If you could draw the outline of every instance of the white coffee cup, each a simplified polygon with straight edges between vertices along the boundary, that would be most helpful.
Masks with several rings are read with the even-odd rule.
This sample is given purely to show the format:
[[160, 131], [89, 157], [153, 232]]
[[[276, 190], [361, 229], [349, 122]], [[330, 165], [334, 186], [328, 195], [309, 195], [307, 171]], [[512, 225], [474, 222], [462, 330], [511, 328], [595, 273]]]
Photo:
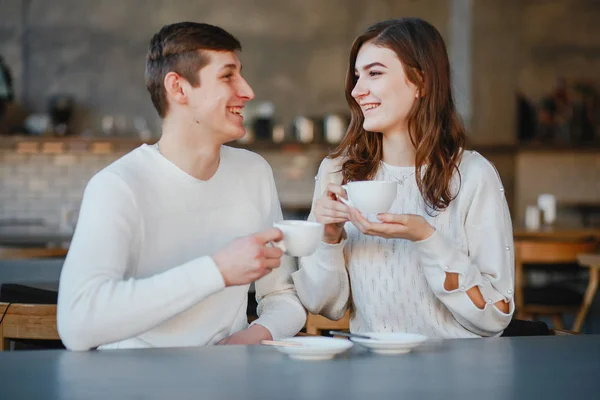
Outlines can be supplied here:
[[555, 196], [551, 194], [542, 194], [538, 196], [538, 206], [542, 213], [543, 220], [544, 224], [550, 225], [553, 224], [556, 219], [557, 207], [557, 201]]
[[339, 199], [345, 204], [351, 207], [357, 208], [362, 214], [375, 214], [384, 213], [388, 211], [396, 198], [398, 183], [394, 181], [356, 181], [341, 186], [345, 189], [348, 196], [348, 200], [340, 197]]
[[324, 230], [324, 225], [316, 222], [297, 220], [286, 220], [274, 223], [274, 227], [280, 229], [283, 234], [283, 240], [273, 243], [274, 246], [279, 248], [289, 256], [299, 257], [311, 255], [317, 248], [322, 239]]
[[532, 230], [536, 230], [540, 228], [540, 210], [537, 206], [531, 205], [526, 207], [525, 218], [525, 224], [526, 228]]

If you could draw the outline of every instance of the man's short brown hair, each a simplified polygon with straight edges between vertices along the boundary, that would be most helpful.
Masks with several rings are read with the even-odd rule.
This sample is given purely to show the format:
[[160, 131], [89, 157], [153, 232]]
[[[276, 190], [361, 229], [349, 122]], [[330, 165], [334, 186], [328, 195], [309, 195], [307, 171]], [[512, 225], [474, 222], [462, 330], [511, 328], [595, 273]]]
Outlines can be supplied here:
[[163, 81], [168, 72], [174, 72], [185, 78], [194, 88], [200, 84], [198, 71], [206, 65], [209, 59], [201, 50], [226, 51], [241, 51], [241, 44], [234, 36], [221, 28], [209, 24], [189, 22], [181, 22], [162, 27], [152, 38], [150, 42], [146, 59], [145, 82], [155, 108], [162, 119], [166, 116], [169, 106]]

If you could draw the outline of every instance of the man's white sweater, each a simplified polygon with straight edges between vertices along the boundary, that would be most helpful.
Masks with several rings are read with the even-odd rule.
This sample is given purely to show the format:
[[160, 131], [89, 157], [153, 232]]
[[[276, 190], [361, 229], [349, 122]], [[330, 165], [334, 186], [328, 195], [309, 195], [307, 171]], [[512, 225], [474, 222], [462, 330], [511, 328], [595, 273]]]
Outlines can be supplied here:
[[[247, 296], [249, 285], [225, 287], [222, 275], [210, 256], [236, 238], [259, 232], [272, 226], [273, 222], [283, 219], [271, 168], [263, 158], [249, 151], [222, 146], [220, 162], [216, 175], [206, 181], [198, 180], [187, 174], [161, 155], [154, 146], [143, 145], [110, 165], [93, 177], [86, 188], [75, 234], [61, 274], [58, 307], [58, 330], [63, 341], [69, 349], [164, 347], [209, 345], [247, 327]], [[294, 266], [291, 259], [284, 257], [281, 266], [255, 283], [259, 317], [255, 322], [267, 328], [275, 339], [295, 335], [305, 323], [305, 312], [295, 293], [291, 278]]]

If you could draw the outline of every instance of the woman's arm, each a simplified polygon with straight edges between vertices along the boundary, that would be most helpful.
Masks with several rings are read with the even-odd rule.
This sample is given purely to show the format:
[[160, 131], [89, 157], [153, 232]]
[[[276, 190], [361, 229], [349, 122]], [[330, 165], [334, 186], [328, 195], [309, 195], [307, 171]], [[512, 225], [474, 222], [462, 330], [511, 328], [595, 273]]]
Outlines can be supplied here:
[[[292, 275], [299, 298], [307, 309], [314, 314], [320, 314], [330, 319], [337, 320], [341, 319], [348, 308], [350, 292], [350, 286], [344, 254], [345, 234], [343, 233], [340, 243], [332, 244], [321, 242], [317, 250], [312, 255], [299, 258], [300, 269]], [[326, 159], [321, 164], [316, 180], [312, 209], [308, 219], [315, 221], [315, 203], [327, 189], [329, 183], [340, 184], [341, 178], [336, 171], [338, 167], [334, 160]]]
[[490, 336], [500, 333], [511, 321], [514, 310], [514, 258], [512, 226], [510, 215], [501, 182], [495, 169], [489, 162], [481, 157], [481, 161], [470, 167], [478, 169], [477, 173], [465, 177], [476, 182], [465, 182], [473, 193], [470, 201], [464, 203], [466, 215], [464, 225], [468, 246], [468, 255], [458, 249], [451, 239], [436, 231], [429, 239], [414, 243], [421, 256], [421, 264], [431, 288], [439, 299], [445, 304], [459, 322], [468, 329], [483, 336]]

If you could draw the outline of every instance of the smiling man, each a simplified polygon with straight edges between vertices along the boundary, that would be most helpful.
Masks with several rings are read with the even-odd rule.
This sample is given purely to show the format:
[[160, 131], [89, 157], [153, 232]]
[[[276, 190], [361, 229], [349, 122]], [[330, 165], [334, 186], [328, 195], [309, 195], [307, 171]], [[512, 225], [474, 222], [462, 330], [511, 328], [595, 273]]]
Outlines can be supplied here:
[[[238, 54], [242, 46], [232, 35], [220, 28], [205, 24], [184, 22], [163, 27], [151, 40], [146, 61], [146, 84], [153, 103], [162, 120], [162, 136], [156, 145], [143, 145], [110, 165], [93, 177], [86, 187], [78, 223], [61, 276], [58, 307], [58, 330], [65, 345], [71, 350], [187, 346], [222, 344], [255, 344], [262, 340], [292, 336], [303, 327], [306, 315], [297, 297], [290, 277], [294, 267], [289, 258], [268, 243], [282, 239], [281, 232], [271, 226], [282, 216], [271, 168], [263, 158], [251, 152], [223, 145], [245, 135], [241, 109], [255, 95], [242, 75]], [[249, 284], [255, 281], [259, 318], [248, 328], [246, 310]]]

